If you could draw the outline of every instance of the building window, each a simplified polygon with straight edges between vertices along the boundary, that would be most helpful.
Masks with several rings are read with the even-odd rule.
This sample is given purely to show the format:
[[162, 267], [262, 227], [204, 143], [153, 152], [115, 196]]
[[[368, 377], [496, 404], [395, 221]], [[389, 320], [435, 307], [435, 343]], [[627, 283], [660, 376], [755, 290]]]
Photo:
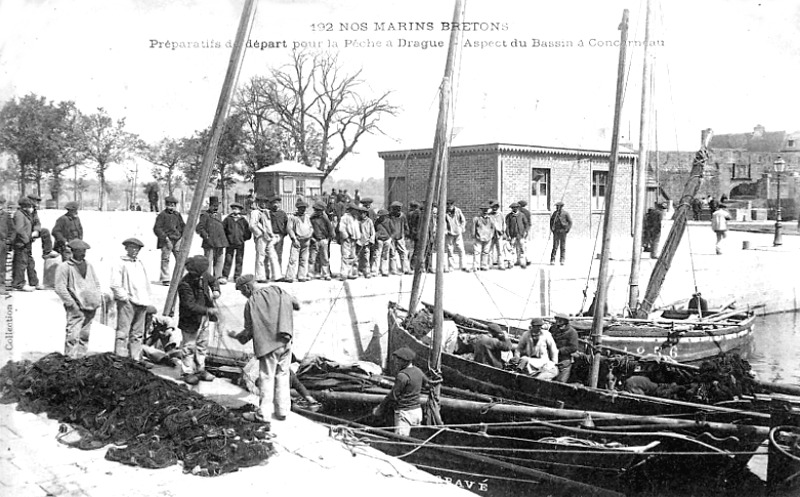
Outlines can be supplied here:
[[531, 183], [530, 211], [550, 211], [549, 195], [550, 191], [550, 170], [546, 169], [532, 168]]
[[794, 147], [795, 145], [795, 140], [790, 140], [792, 139], [788, 140], [788, 147]]
[[605, 200], [608, 177], [608, 171], [593, 171], [592, 176], [592, 187], [591, 210], [605, 210]]
[[295, 193], [298, 195], [305, 195], [305, 179], [301, 178], [298, 178], [295, 183], [296, 183], [295, 188]]
[[749, 180], [751, 177], [751, 168], [750, 164], [734, 164], [732, 168], [731, 173], [732, 179], [737, 180]]
[[295, 190], [294, 182], [294, 178], [292, 177], [284, 177], [282, 182], [283, 186], [283, 193], [293, 193]]

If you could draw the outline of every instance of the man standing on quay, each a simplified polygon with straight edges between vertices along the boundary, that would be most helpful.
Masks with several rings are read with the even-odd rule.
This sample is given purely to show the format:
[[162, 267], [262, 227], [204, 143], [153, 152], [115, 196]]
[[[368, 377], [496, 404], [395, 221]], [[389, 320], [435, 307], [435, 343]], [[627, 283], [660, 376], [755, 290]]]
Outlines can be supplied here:
[[126, 253], [112, 270], [110, 287], [117, 305], [117, 319], [115, 353], [122, 357], [130, 357], [134, 360], [141, 362], [145, 319], [148, 306], [152, 304], [149, 280], [143, 262], [137, 257], [144, 244], [136, 238], [128, 238], [122, 242]]
[[284, 420], [291, 407], [290, 388], [290, 373], [291, 351], [293, 336], [293, 311], [300, 309], [299, 302], [291, 295], [278, 286], [270, 285], [256, 290], [254, 275], [242, 275], [236, 282], [236, 287], [247, 300], [244, 309], [244, 330], [240, 332], [230, 331], [228, 335], [244, 344], [253, 339], [254, 353], [259, 362], [260, 394], [259, 413], [262, 420], [271, 417], [280, 421]]
[[219, 198], [213, 195], [209, 200], [208, 210], [202, 213], [196, 227], [196, 231], [202, 238], [202, 245], [205, 257], [209, 259], [209, 272], [224, 285], [227, 281], [222, 277], [222, 273], [224, 262], [224, 249], [229, 246], [221, 215], [218, 211], [219, 207]]
[[157, 238], [157, 248], [161, 250], [160, 280], [162, 284], [166, 286], [170, 284], [171, 274], [169, 271], [170, 259], [170, 254], [174, 255], [176, 262], [180, 248], [180, 243], [185, 225], [184, 221], [181, 214], [176, 209], [178, 201], [176, 197], [170, 195], [165, 198], [165, 209], [157, 216], [153, 230]]
[[89, 244], [79, 239], [75, 239], [69, 242], [69, 252], [63, 252], [70, 257], [56, 268], [55, 291], [62, 301], [66, 312], [66, 331], [64, 355], [72, 359], [83, 357], [87, 354], [90, 332], [90, 326], [96, 312], [102, 302], [102, 295], [99, 281], [93, 267], [85, 260], [86, 250], [90, 248]]
[[566, 237], [572, 226], [572, 221], [571, 217], [567, 211], [563, 209], [564, 203], [559, 200], [556, 204], [556, 211], [553, 212], [550, 219], [550, 227], [553, 237], [553, 247], [551, 253], [550, 265], [555, 265], [556, 254], [560, 247], [560, 264], [564, 265], [565, 261], [566, 243]]
[[71, 255], [69, 243], [73, 240], [83, 240], [83, 230], [81, 222], [78, 216], [78, 202], [70, 201], [65, 206], [67, 213], [58, 218], [52, 232], [52, 234], [55, 239], [54, 251], [60, 254], [63, 262], [69, 260]]

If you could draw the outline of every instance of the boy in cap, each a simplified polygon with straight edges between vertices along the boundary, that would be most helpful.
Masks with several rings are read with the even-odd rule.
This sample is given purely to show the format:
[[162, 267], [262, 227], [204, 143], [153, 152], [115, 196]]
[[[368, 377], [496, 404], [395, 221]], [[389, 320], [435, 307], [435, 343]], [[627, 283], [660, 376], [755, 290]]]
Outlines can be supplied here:
[[[393, 201], [390, 205], [388, 220], [391, 228], [391, 232], [394, 248], [396, 251], [399, 264], [395, 263], [395, 270], [390, 269], [393, 273], [398, 274], [402, 271], [403, 274], [412, 274], [409, 264], [409, 251], [406, 244], [406, 240], [411, 236], [409, 223], [407, 217], [402, 211], [402, 203], [398, 201]], [[394, 263], [394, 259], [392, 259], [391, 263]]]
[[523, 269], [527, 267], [527, 261], [525, 241], [530, 227], [526, 218], [519, 210], [519, 204], [515, 202], [510, 205], [511, 212], [505, 217], [506, 235], [511, 242], [516, 252], [518, 263]]
[[333, 225], [325, 213], [326, 205], [322, 202], [317, 201], [313, 206], [313, 212], [310, 218], [313, 232], [310, 242], [309, 258], [315, 273], [321, 278], [325, 280], [331, 280], [331, 275], [329, 257], [329, 245], [334, 234]]
[[465, 252], [464, 248], [463, 235], [466, 228], [466, 220], [460, 208], [456, 207], [454, 199], [448, 199], [445, 216], [446, 226], [445, 240], [446, 248], [446, 255], [448, 263], [445, 271], [448, 272], [454, 268], [455, 264], [454, 254], [458, 256], [458, 269], [465, 270], [464, 259]]
[[544, 323], [543, 318], [532, 318], [529, 329], [522, 335], [514, 352], [512, 361], [521, 372], [543, 380], [549, 380], [557, 376], [559, 371], [556, 364], [558, 360], [558, 349], [552, 335], [547, 331], [543, 329]]
[[375, 231], [373, 221], [369, 216], [369, 212], [366, 207], [362, 206], [358, 208], [359, 214], [359, 219], [360, 237], [356, 240], [358, 259], [358, 272], [366, 278], [370, 278], [371, 274], [372, 248], [375, 242]]
[[195, 231], [201, 236], [205, 256], [209, 261], [209, 271], [216, 279], [224, 279], [222, 273], [224, 261], [224, 250], [228, 245], [221, 215], [218, 211], [219, 207], [219, 198], [215, 196], [209, 197], [209, 204], [208, 209], [201, 214]]
[[[32, 243], [39, 233], [33, 229], [33, 205], [27, 197], [23, 197], [18, 202], [19, 209], [13, 215], [13, 231], [10, 237], [14, 252], [12, 264], [12, 289], [20, 291], [34, 291], [39, 285], [39, 281], [32, 255]], [[26, 272], [27, 276], [28, 284], [26, 284]]]
[[422, 412], [420, 400], [420, 394], [425, 378], [423, 372], [412, 363], [416, 355], [409, 347], [403, 347], [392, 353], [399, 364], [400, 369], [395, 378], [394, 386], [381, 403], [372, 411], [375, 416], [382, 416], [392, 410], [395, 430], [400, 435], [409, 436], [411, 427], [420, 425], [422, 421]]
[[122, 357], [130, 357], [136, 361], [142, 362], [142, 345], [146, 312], [148, 307], [152, 303], [150, 285], [144, 264], [138, 255], [144, 244], [136, 238], [128, 238], [122, 242], [126, 252], [112, 270], [110, 287], [117, 306], [117, 321], [115, 347], [115, 353]]
[[551, 253], [550, 265], [554, 265], [557, 251], [560, 249], [560, 264], [564, 265], [565, 261], [566, 243], [566, 237], [572, 226], [572, 220], [570, 215], [567, 211], [563, 209], [564, 203], [559, 200], [556, 204], [556, 211], [553, 212], [550, 219], [550, 227], [553, 237], [553, 245]]
[[248, 221], [242, 214], [244, 207], [238, 203], [230, 204], [231, 212], [223, 221], [223, 225], [228, 243], [225, 255], [225, 260], [222, 272], [222, 278], [219, 283], [226, 283], [235, 257], [234, 279], [239, 277], [242, 273], [245, 242], [251, 238], [251, 233]]
[[389, 220], [388, 213], [385, 209], [380, 209], [377, 213], [377, 219], [374, 226], [375, 232], [375, 253], [374, 262], [371, 270], [372, 274], [377, 276], [379, 272], [383, 276], [389, 276], [389, 265], [394, 266], [394, 260], [393, 239], [391, 235], [392, 226]]
[[176, 262], [180, 251], [182, 234], [185, 228], [185, 223], [181, 215], [177, 210], [178, 199], [170, 194], [165, 200], [165, 209], [158, 214], [153, 229], [154, 234], [157, 236], [157, 248], [161, 250], [160, 280], [163, 285], [169, 285], [171, 278], [171, 274], [169, 270], [170, 260], [170, 254], [174, 255]]
[[55, 292], [62, 300], [66, 314], [66, 331], [64, 355], [70, 358], [78, 358], [86, 355], [88, 347], [90, 332], [90, 326], [97, 309], [101, 306], [103, 298], [98, 278], [92, 266], [85, 260], [86, 250], [90, 248], [89, 244], [79, 239], [69, 241], [69, 258], [57, 267], [55, 281]]
[[179, 319], [178, 326], [182, 333], [181, 354], [182, 360], [181, 365], [183, 381], [190, 385], [194, 385], [201, 381], [213, 381], [215, 377], [205, 369], [208, 337], [211, 323], [217, 321], [218, 311], [214, 304], [215, 297], [219, 296], [219, 289], [218, 282], [208, 271], [208, 259], [204, 256], [197, 255], [188, 259], [185, 266], [186, 272], [178, 287], [179, 305]]
[[290, 258], [284, 280], [288, 282], [293, 282], [296, 277], [299, 282], [308, 281], [309, 248], [313, 232], [313, 227], [307, 210], [308, 204], [303, 200], [299, 200], [296, 205], [296, 212], [289, 219], [287, 225], [287, 232], [291, 242]]
[[58, 218], [52, 232], [52, 234], [55, 239], [54, 252], [61, 254], [62, 261], [67, 261], [70, 257], [70, 248], [69, 243], [73, 240], [83, 240], [83, 230], [81, 222], [78, 216], [78, 202], [71, 201], [65, 205], [66, 213]]
[[244, 344], [253, 339], [254, 354], [259, 362], [260, 389], [259, 416], [262, 420], [271, 417], [283, 421], [291, 408], [290, 379], [291, 347], [294, 333], [293, 324], [293, 312], [301, 308], [296, 298], [278, 286], [272, 285], [256, 289], [253, 275], [244, 275], [236, 280], [236, 287], [247, 300], [244, 309], [244, 328], [241, 332], [229, 331], [228, 335]]
[[357, 278], [356, 272], [358, 268], [354, 266], [357, 260], [357, 242], [361, 237], [361, 227], [358, 219], [360, 210], [356, 205], [349, 204], [339, 223], [338, 230], [341, 248], [341, 267], [340, 278], [343, 282], [349, 278]]
[[494, 223], [489, 215], [490, 205], [485, 205], [480, 207], [480, 216], [473, 217], [473, 236], [474, 240], [473, 249], [473, 271], [481, 270], [488, 271], [491, 260], [491, 246], [494, 235]]

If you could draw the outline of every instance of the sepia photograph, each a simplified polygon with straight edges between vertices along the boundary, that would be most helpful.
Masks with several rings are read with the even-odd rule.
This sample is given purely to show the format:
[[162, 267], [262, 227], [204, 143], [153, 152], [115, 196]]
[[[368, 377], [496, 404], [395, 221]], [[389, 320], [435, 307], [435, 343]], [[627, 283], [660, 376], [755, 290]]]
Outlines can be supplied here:
[[533, 0], [216, 0], [0, 0], [0, 496], [194, 496], [246, 491], [262, 495], [589, 496], [795, 496], [800, 489], [800, 102], [793, 99], [800, 76], [800, 1], [754, 0]]

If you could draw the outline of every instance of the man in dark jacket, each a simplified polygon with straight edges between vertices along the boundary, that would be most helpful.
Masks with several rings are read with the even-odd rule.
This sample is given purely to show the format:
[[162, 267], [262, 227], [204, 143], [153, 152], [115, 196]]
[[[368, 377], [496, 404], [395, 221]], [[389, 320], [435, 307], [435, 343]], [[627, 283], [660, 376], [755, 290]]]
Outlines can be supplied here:
[[559, 373], [552, 381], [561, 382], [569, 382], [573, 360], [572, 355], [578, 351], [578, 335], [575, 329], [569, 323], [569, 317], [564, 314], [555, 314], [555, 324], [551, 327], [550, 331], [558, 349], [558, 361], [557, 365]]
[[[18, 203], [19, 208], [13, 215], [13, 232], [10, 237], [14, 252], [12, 267], [12, 289], [22, 291], [34, 291], [39, 284], [39, 280], [35, 268], [35, 264], [32, 257], [32, 242], [38, 236], [38, 232], [34, 231], [32, 222], [33, 210], [32, 202], [26, 197], [22, 197]], [[26, 284], [26, 272], [27, 276], [28, 284]]]
[[662, 202], [657, 202], [654, 207], [649, 209], [645, 216], [643, 231], [643, 239], [644, 251], [649, 251], [651, 259], [657, 259], [659, 256], [659, 247], [664, 209], [668, 206]]
[[245, 242], [251, 238], [251, 233], [248, 220], [242, 215], [243, 207], [240, 203], [234, 203], [230, 205], [231, 213], [224, 220], [223, 225], [228, 243], [225, 256], [225, 260], [220, 283], [225, 283], [230, 274], [232, 264], [235, 259], [234, 279], [238, 278], [242, 272]]
[[411, 274], [409, 255], [409, 251], [407, 247], [406, 241], [410, 236], [410, 228], [407, 216], [402, 211], [402, 203], [398, 201], [393, 201], [390, 205], [388, 221], [391, 227], [391, 233], [399, 264], [396, 268], [397, 275], [402, 271], [403, 274]]
[[371, 268], [372, 275], [376, 277], [379, 272], [383, 276], [388, 277], [390, 268], [394, 271], [394, 242], [392, 236], [392, 226], [389, 220], [389, 213], [384, 209], [380, 209], [377, 213], [377, 218], [374, 224], [375, 234], [375, 252], [374, 261]]
[[409, 262], [413, 268], [415, 264], [413, 257], [418, 239], [419, 230], [421, 223], [421, 218], [422, 212], [420, 209], [420, 204], [415, 201], [409, 202], [409, 210], [407, 215], [408, 231], [406, 235], [406, 249], [407, 247]]
[[420, 394], [425, 378], [423, 372], [412, 364], [416, 354], [407, 346], [394, 351], [393, 355], [400, 364], [400, 370], [396, 376], [393, 388], [378, 407], [373, 410], [373, 415], [382, 416], [391, 409], [393, 413], [395, 430], [399, 435], [409, 436], [411, 427], [420, 425], [422, 420], [422, 412], [420, 400]]
[[41, 197], [34, 193], [26, 195], [34, 208], [30, 217], [33, 225], [33, 231], [37, 233], [34, 239], [38, 238], [41, 239], [43, 259], [58, 257], [58, 254], [53, 252], [53, 243], [50, 231], [42, 227], [40, 219], [38, 215], [39, 205], [41, 201]]
[[[276, 252], [279, 265], [282, 268], [284, 241], [288, 233], [288, 214], [280, 208], [282, 199], [280, 196], [276, 195], [271, 200], [270, 207], [269, 207], [273, 233], [277, 237], [277, 241], [274, 244], [274, 249]], [[274, 280], [280, 278], [280, 276], [277, 278], [270, 278]]]
[[208, 271], [213, 274], [214, 278], [220, 279], [224, 279], [222, 273], [224, 261], [224, 249], [228, 247], [228, 243], [223, 224], [221, 215], [218, 211], [219, 207], [219, 197], [213, 196], [209, 198], [209, 209], [201, 214], [195, 231], [200, 235], [203, 241], [202, 246], [205, 256], [209, 261], [209, 266]]
[[331, 276], [329, 256], [329, 244], [334, 234], [332, 223], [326, 215], [326, 205], [321, 202], [316, 202], [313, 206], [313, 212], [310, 218], [312, 226], [313, 232], [310, 245], [309, 258], [311, 266], [311, 271], [319, 277], [325, 280], [331, 280]]
[[[148, 199], [150, 206], [150, 212], [158, 212], [158, 207], [159, 195], [157, 187], [153, 183], [153, 187], [148, 190]], [[136, 209], [139, 210], [141, 209]]]
[[213, 381], [215, 377], [205, 369], [205, 364], [209, 331], [212, 322], [217, 322], [218, 311], [213, 302], [219, 295], [219, 287], [217, 282], [208, 272], [209, 261], [206, 257], [198, 255], [188, 259], [185, 266], [187, 272], [179, 284], [178, 288], [179, 304], [179, 319], [178, 326], [182, 333], [181, 355], [182, 359], [182, 380], [190, 385], [196, 385], [200, 380], [207, 381]]
[[505, 222], [506, 236], [508, 237], [516, 251], [518, 263], [523, 269], [527, 267], [526, 242], [530, 226], [528, 219], [520, 211], [520, 207], [519, 203], [515, 202], [510, 205], [511, 212], [506, 215]]
[[478, 337], [473, 345], [474, 351], [474, 360], [479, 363], [488, 365], [502, 369], [505, 364], [502, 357], [502, 352], [508, 351], [512, 351], [512, 343], [506, 332], [501, 329], [499, 325], [495, 324], [489, 324], [489, 334], [483, 334]]
[[63, 261], [67, 261], [71, 256], [71, 250], [69, 244], [72, 240], [83, 240], [83, 230], [81, 222], [78, 216], [78, 202], [70, 201], [65, 206], [67, 213], [58, 218], [52, 232], [55, 241], [54, 250], [61, 255]]
[[566, 237], [572, 226], [572, 221], [571, 217], [567, 211], [563, 209], [564, 203], [559, 200], [556, 204], [556, 211], [553, 212], [550, 219], [550, 229], [553, 235], [553, 247], [551, 253], [550, 265], [554, 265], [557, 252], [560, 247], [560, 263], [562, 266], [565, 262], [566, 242]]
[[178, 201], [176, 197], [171, 195], [165, 198], [165, 209], [157, 216], [153, 230], [157, 238], [157, 248], [161, 250], [160, 280], [165, 286], [170, 284], [171, 277], [171, 273], [169, 272], [170, 254], [174, 255], [176, 262], [180, 248], [180, 243], [185, 226], [182, 216], [176, 209]]

